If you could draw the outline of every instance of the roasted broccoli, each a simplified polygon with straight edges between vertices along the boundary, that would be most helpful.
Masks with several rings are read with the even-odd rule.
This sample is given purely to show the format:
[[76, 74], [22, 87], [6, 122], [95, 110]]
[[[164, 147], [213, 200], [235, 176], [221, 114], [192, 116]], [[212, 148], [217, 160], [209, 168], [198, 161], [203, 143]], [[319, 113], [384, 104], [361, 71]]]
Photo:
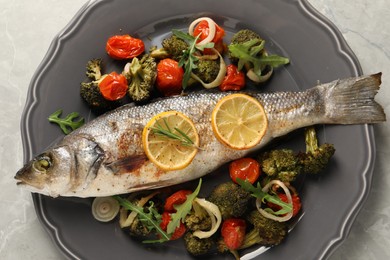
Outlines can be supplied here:
[[80, 95], [86, 102], [91, 109], [92, 110], [97, 113], [102, 113], [115, 108], [121, 104], [117, 101], [110, 101], [104, 98], [101, 93], [98, 85], [102, 77], [102, 59], [93, 59], [87, 62], [86, 69], [86, 76], [92, 81], [86, 82], [82, 82], [80, 86]]
[[189, 48], [189, 46], [187, 42], [183, 40], [172, 34], [171, 36], [167, 38], [162, 41], [162, 47], [160, 48], [155, 48], [151, 50], [150, 55], [155, 58], [158, 59], [171, 58], [177, 61], [178, 61], [182, 58], [183, 52]]
[[203, 255], [209, 253], [214, 246], [215, 242], [213, 237], [205, 238], [201, 239], [193, 235], [192, 232], [187, 232], [184, 236], [185, 247], [189, 253], [195, 256], [198, 256]]
[[306, 153], [298, 153], [297, 157], [298, 157], [299, 162], [303, 167], [303, 172], [305, 173], [314, 174], [318, 173], [324, 169], [335, 152], [335, 147], [331, 144], [326, 143], [318, 146], [318, 140], [316, 134], [315, 127], [310, 127], [305, 130]]
[[139, 60], [137, 57], [133, 58], [132, 62], [127, 64], [124, 69], [123, 74], [129, 82], [129, 86], [128, 93], [131, 99], [136, 102], [140, 102], [145, 101], [149, 99], [154, 86], [155, 81], [157, 74], [157, 64], [154, 58], [149, 55], [150, 54], [146, 54]]
[[200, 230], [204, 231], [205, 230], [210, 230], [212, 225], [210, 215], [204, 210], [205, 209], [195, 202], [194, 201], [193, 206], [191, 212], [186, 216], [185, 220], [185, 224], [188, 230], [195, 231]]
[[215, 204], [219, 207], [223, 219], [227, 219], [233, 217], [239, 217], [243, 215], [246, 211], [248, 207], [250, 200], [253, 198], [250, 193], [241, 188], [239, 185], [232, 182], [228, 182], [217, 185], [213, 190], [210, 195], [208, 199], [211, 202]]
[[[129, 232], [130, 236], [141, 237], [146, 237], [150, 235], [152, 229], [144, 220], [143, 216], [141, 216], [135, 212], [131, 211], [124, 207], [121, 207], [120, 212], [120, 218], [119, 223], [121, 228]], [[157, 191], [146, 196], [143, 192], [131, 194], [127, 199], [127, 201], [136, 207], [140, 207], [146, 215], [152, 215], [155, 217], [161, 217], [157, 211], [161, 205], [160, 201], [154, 198], [157, 193]]]
[[287, 235], [288, 231], [288, 227], [286, 222], [280, 222], [264, 217], [258, 210], [254, 210], [247, 215], [246, 219], [253, 227], [246, 235], [243, 243], [240, 248], [241, 249], [247, 248], [256, 244], [267, 246], [272, 246], [280, 244]]
[[262, 168], [262, 172], [269, 176], [272, 179], [278, 179], [284, 182], [291, 182], [295, 180], [298, 175], [302, 173], [315, 174], [321, 171], [325, 168], [335, 151], [334, 146], [330, 144], [324, 144], [318, 147], [318, 141], [316, 136], [315, 127], [310, 127], [305, 130], [306, 152], [300, 152], [296, 154], [291, 150], [286, 149], [274, 150], [264, 153], [259, 156], [259, 161]]
[[220, 69], [220, 65], [218, 61], [219, 60], [200, 59], [195, 63], [196, 67], [193, 71], [193, 73], [199, 77], [203, 82], [208, 83], [214, 81], [218, 74]]
[[232, 63], [238, 64], [238, 70], [246, 69], [248, 78], [257, 83], [263, 82], [269, 79], [273, 72], [273, 68], [289, 63], [289, 59], [275, 55], [269, 55], [265, 49], [265, 41], [256, 33], [248, 29], [243, 29], [233, 35], [231, 42], [228, 46], [229, 53], [229, 57]]

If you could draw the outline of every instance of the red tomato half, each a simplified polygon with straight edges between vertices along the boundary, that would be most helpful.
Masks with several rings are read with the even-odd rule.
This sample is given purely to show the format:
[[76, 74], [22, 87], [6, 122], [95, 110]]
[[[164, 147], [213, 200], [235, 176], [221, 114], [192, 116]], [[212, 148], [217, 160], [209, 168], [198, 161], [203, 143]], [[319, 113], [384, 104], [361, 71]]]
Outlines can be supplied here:
[[172, 59], [167, 58], [160, 61], [157, 66], [157, 71], [156, 86], [159, 91], [165, 96], [177, 95], [182, 92], [182, 84], [184, 73], [183, 67], [179, 67], [178, 62]]
[[171, 212], [169, 213], [176, 212], [174, 205], [179, 205], [183, 203], [187, 200], [187, 195], [191, 194], [193, 192], [190, 190], [179, 190], [168, 197], [164, 205], [164, 211]]
[[[199, 35], [199, 37], [198, 41], [200, 41], [206, 38], [209, 34], [209, 29], [208, 22], [204, 20], [203, 20], [197, 24], [194, 29], [193, 34], [195, 37]], [[216, 32], [212, 42], [216, 43], [222, 41], [223, 37], [224, 37], [225, 33], [224, 29], [219, 26], [216, 23]]]
[[260, 167], [259, 163], [255, 160], [251, 158], [241, 158], [230, 163], [229, 168], [229, 170], [230, 176], [233, 182], [236, 182], [236, 179], [239, 178], [243, 180], [247, 180], [252, 184], [257, 180], [260, 175]]
[[116, 35], [111, 37], [107, 40], [106, 47], [106, 51], [108, 55], [114, 59], [122, 60], [123, 59], [130, 59], [136, 57], [144, 52], [145, 48], [144, 43], [141, 39], [134, 38], [129, 35]]
[[117, 72], [112, 72], [104, 77], [102, 81], [99, 84], [99, 88], [101, 93], [104, 98], [108, 100], [113, 101], [123, 98], [126, 94], [128, 89], [128, 84], [126, 78], [121, 74], [115, 73]]
[[[171, 234], [170, 240], [174, 240], [178, 239], [184, 235], [186, 231], [186, 227], [185, 226], [181, 221], [180, 224], [175, 230], [172, 235]], [[166, 231], [169, 223], [171, 219], [170, 213], [165, 211], [162, 215], [162, 220], [160, 224], [161, 229], [165, 231]]]
[[[209, 34], [209, 29], [208, 22], [204, 20], [203, 20], [197, 24], [194, 29], [193, 34], [195, 37], [199, 35], [199, 37], [198, 42], [199, 42], [206, 38]], [[216, 27], [216, 32], [212, 42], [214, 42], [214, 48], [218, 50], [218, 52], [222, 53], [224, 49], [223, 38], [225, 34], [225, 33], [224, 29], [219, 26], [215, 23]], [[209, 49], [205, 48], [203, 52], [207, 55], [211, 55], [215, 53]]]
[[[302, 206], [300, 199], [298, 195], [299, 194], [291, 194], [292, 198], [293, 211], [292, 212], [292, 217], [295, 217], [299, 212]], [[282, 193], [278, 194], [279, 197], [282, 201], [287, 203], [288, 201], [286, 194]], [[275, 211], [279, 210], [281, 207], [272, 203], [268, 203], [268, 206], [274, 210]]]
[[235, 91], [240, 90], [245, 87], [245, 74], [241, 71], [238, 70], [237, 66], [231, 64], [227, 66], [227, 72], [220, 86], [219, 87], [221, 91], [228, 91], [233, 90]]
[[242, 244], [244, 240], [246, 231], [246, 223], [243, 219], [231, 218], [232, 219], [227, 219], [223, 222], [221, 230], [221, 235], [227, 247], [231, 250], [235, 250], [239, 248]]

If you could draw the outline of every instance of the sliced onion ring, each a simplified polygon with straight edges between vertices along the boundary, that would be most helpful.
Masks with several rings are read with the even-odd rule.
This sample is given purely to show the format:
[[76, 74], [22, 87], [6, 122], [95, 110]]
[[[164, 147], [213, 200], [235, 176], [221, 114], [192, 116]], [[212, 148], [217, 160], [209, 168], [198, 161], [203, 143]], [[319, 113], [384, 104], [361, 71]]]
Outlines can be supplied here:
[[201, 239], [211, 237], [218, 229], [222, 221], [222, 218], [221, 213], [218, 207], [214, 204], [204, 199], [199, 198], [195, 198], [194, 202], [197, 203], [206, 210], [210, 217], [212, 222], [212, 226], [210, 230], [206, 231], [198, 230], [193, 233], [193, 235]]
[[225, 62], [223, 58], [220, 54], [216, 49], [212, 48], [211, 50], [219, 56], [220, 62], [220, 69], [218, 73], [216, 78], [212, 82], [208, 83], [206, 83], [199, 78], [198, 76], [193, 73], [191, 73], [191, 77], [202, 84], [203, 86], [204, 87], [208, 89], [218, 87], [222, 82], [226, 74], [226, 66]]
[[195, 20], [190, 24], [189, 29], [189, 33], [192, 37], [193, 35], [195, 26], [199, 23], [204, 20], [208, 23], [209, 31], [209, 33], [207, 37], [198, 43], [197, 44], [197, 45], [201, 45], [209, 43], [214, 39], [216, 31], [216, 25], [214, 21], [211, 18], [207, 17], [202, 17]]
[[[261, 208], [261, 203], [262, 203], [261, 199], [257, 199], [256, 202], [256, 206], [259, 212], [265, 217], [276, 221], [283, 222], [287, 221], [291, 218], [293, 214], [292, 211], [288, 213], [283, 216], [277, 216], [270, 213]], [[273, 185], [277, 185], [281, 187], [284, 191], [287, 197], [288, 202], [287, 203], [293, 206], [292, 201], [292, 197], [290, 192], [288, 188], [282, 181], [278, 180], [271, 180], [267, 185], [263, 187], [262, 191], [264, 192], [268, 192], [268, 191]]]
[[112, 197], [96, 197], [93, 202], [91, 207], [94, 218], [102, 222], [108, 222], [115, 218], [119, 211], [120, 207], [119, 202], [115, 199]]

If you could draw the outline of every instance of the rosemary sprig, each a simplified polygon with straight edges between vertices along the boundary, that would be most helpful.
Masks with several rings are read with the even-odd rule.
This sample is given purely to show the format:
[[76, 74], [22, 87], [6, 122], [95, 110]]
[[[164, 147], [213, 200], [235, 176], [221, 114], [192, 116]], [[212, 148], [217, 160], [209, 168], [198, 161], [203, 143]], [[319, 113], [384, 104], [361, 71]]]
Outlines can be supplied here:
[[188, 135], [178, 128], [174, 127], [172, 131], [172, 129], [169, 125], [166, 118], [163, 118], [163, 123], [164, 121], [165, 128], [158, 122], [156, 122], [156, 127], [152, 127], [151, 129], [154, 134], [160, 136], [168, 138], [179, 141], [183, 146], [190, 146], [195, 147], [198, 149], [200, 149], [193, 141]]
[[190, 79], [192, 70], [196, 68], [197, 67], [195, 63], [198, 59], [194, 54], [197, 50], [203, 51], [206, 48], [212, 48], [214, 47], [214, 43], [210, 42], [210, 43], [200, 45], [196, 43], [199, 37], [199, 36], [195, 37], [181, 31], [173, 29], [172, 32], [175, 36], [187, 42], [189, 46], [187, 50], [184, 51], [181, 59], [179, 62], [179, 66], [184, 68], [185, 73], [184, 74], [182, 84], [184, 90], [187, 87], [189, 79]]

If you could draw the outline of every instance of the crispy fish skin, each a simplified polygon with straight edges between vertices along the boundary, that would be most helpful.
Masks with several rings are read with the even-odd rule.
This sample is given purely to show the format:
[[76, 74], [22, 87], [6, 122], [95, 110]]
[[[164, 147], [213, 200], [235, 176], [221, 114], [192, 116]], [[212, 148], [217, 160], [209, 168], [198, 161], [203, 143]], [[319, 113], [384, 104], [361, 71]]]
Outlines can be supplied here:
[[[355, 124], [376, 123], [387, 121], [383, 109], [374, 99], [381, 83], [381, 73], [371, 75], [338, 80], [300, 92], [250, 93], [263, 104], [268, 118], [268, 129], [260, 144], [250, 150], [240, 151], [228, 148], [220, 143], [214, 136], [210, 122], [211, 113], [217, 102], [228, 93], [195, 93], [184, 96], [178, 96], [159, 100], [143, 106], [126, 105], [101, 116], [66, 136], [56, 145], [27, 163], [15, 176], [18, 185], [26, 187], [32, 191], [54, 197], [60, 196], [93, 197], [127, 193], [139, 190], [159, 188], [184, 182], [202, 177], [227, 162], [239, 158], [264, 146], [273, 139], [305, 126], [320, 124]], [[181, 170], [164, 172], [147, 159], [142, 148], [142, 129], [155, 114], [169, 110], [178, 110], [193, 120], [199, 134], [201, 148], [189, 166]]]

